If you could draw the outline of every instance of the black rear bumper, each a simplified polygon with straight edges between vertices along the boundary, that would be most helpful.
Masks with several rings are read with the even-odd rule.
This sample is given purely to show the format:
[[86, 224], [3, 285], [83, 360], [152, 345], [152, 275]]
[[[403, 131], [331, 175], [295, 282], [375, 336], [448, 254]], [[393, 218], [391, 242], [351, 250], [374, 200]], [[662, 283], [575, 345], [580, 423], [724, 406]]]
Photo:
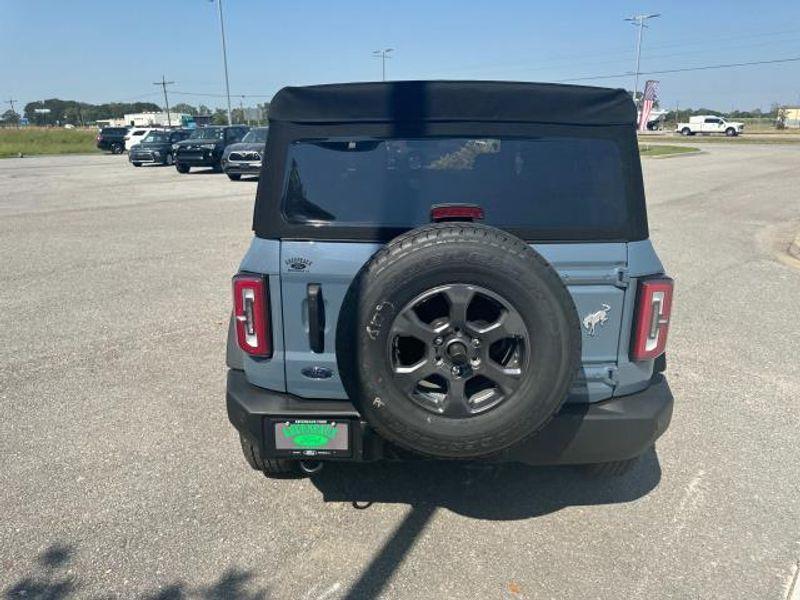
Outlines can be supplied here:
[[[519, 462], [536, 465], [595, 463], [623, 460], [643, 454], [664, 432], [670, 423], [674, 398], [663, 375], [655, 375], [649, 387], [638, 393], [591, 404], [568, 404], [561, 409], [544, 429], [534, 436], [488, 459], [500, 462]], [[265, 453], [265, 422], [267, 417], [344, 418], [353, 420], [352, 457], [338, 460], [371, 461], [394, 455], [386, 442], [375, 433], [349, 401], [327, 400], [308, 400], [254, 386], [247, 381], [244, 372], [232, 369], [227, 373], [227, 410], [230, 421], [249, 442]]]

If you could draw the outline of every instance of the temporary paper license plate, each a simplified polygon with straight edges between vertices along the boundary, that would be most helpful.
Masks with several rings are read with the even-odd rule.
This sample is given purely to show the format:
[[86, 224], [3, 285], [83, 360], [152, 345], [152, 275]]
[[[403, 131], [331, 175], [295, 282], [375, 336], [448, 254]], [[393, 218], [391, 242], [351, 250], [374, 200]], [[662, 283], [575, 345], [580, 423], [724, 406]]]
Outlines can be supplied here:
[[308, 419], [287, 419], [273, 421], [274, 433], [274, 446], [277, 454], [289, 456], [349, 456], [350, 452], [349, 433], [349, 421], [322, 419], [318, 420]]

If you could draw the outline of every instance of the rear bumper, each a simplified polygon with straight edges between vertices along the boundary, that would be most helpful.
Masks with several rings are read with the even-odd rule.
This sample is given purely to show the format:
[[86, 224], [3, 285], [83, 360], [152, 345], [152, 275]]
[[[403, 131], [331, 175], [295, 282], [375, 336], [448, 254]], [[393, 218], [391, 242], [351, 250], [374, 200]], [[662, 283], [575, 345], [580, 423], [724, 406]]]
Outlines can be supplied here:
[[[591, 404], [565, 405], [542, 431], [519, 444], [487, 459], [496, 462], [519, 462], [536, 465], [573, 464], [607, 462], [633, 458], [645, 452], [668, 427], [672, 416], [673, 396], [663, 375], [656, 375], [647, 389], [638, 393]], [[254, 386], [247, 381], [243, 371], [229, 370], [227, 382], [227, 410], [230, 421], [251, 443], [265, 453], [265, 417], [334, 418], [353, 419], [352, 457], [338, 460], [365, 461], [380, 460], [386, 456], [389, 445], [372, 430], [349, 401], [329, 400], [308, 400]]]

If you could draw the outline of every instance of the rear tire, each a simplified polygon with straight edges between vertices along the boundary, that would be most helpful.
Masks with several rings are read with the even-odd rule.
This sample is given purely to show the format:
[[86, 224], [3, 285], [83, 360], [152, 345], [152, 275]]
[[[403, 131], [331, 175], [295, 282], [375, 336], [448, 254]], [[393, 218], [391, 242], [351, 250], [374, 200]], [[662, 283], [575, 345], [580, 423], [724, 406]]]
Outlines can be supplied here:
[[178, 173], [180, 173], [185, 174], [190, 172], [190, 166], [182, 163], [175, 163], [175, 167]]
[[112, 154], [121, 154], [124, 150], [124, 145], [118, 142], [113, 142], [110, 147], [110, 150]]
[[681, 130], [681, 134], [685, 136], [689, 136], [692, 134], [691, 130], [687, 127], [685, 127]]
[[255, 470], [261, 471], [266, 477], [283, 479], [300, 477], [302, 474], [299, 469], [297, 461], [282, 459], [266, 459], [262, 457], [258, 448], [250, 444], [240, 433], [240, 442], [245, 459], [251, 467]]
[[235, 181], [239, 181], [241, 178], [241, 174], [229, 173], [227, 175], [230, 180]]
[[141, 167], [142, 165], [142, 163], [140, 162], [132, 162], [132, 165], [135, 167]]

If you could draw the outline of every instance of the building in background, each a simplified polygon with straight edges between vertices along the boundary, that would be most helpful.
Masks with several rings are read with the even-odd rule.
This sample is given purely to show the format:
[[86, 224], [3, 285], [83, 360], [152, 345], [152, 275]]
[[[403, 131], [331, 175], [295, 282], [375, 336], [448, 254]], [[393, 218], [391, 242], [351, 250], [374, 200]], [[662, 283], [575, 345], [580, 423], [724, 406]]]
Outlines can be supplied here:
[[179, 126], [182, 124], [184, 117], [189, 117], [190, 115], [183, 113], [178, 113], [170, 111], [169, 115], [165, 112], [149, 112], [124, 114], [124, 125], [140, 127], [146, 127], [159, 126], [166, 127], [169, 123], [173, 126]]
[[787, 128], [800, 128], [800, 106], [788, 106], [783, 109], [785, 111], [785, 115], [784, 126]]

